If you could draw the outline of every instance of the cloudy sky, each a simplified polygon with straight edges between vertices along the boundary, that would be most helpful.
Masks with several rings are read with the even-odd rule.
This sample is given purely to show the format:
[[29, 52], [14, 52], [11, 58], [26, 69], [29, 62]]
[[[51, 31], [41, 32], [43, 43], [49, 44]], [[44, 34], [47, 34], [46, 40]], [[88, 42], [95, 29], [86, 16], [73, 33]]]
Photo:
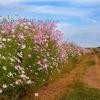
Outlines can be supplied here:
[[84, 47], [93, 47], [100, 46], [100, 0], [0, 0], [0, 15], [3, 16], [9, 15], [13, 16], [16, 15], [25, 17], [29, 18], [38, 19], [43, 19], [43, 20], [47, 19], [54, 20], [59, 22], [58, 26], [60, 30], [62, 30], [64, 34], [64, 40], [73, 41]]

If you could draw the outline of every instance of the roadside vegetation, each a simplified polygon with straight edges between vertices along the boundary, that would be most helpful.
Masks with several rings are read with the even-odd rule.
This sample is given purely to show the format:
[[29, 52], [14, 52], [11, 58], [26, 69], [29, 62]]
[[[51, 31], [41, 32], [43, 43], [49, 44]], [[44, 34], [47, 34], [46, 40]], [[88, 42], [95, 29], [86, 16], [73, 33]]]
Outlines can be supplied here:
[[57, 77], [58, 73], [67, 73], [74, 68], [75, 63], [77, 63], [78, 58], [85, 54], [86, 53], [90, 51], [80, 47], [73, 43], [68, 42], [64, 42], [62, 36], [63, 36], [62, 32], [57, 29], [57, 24], [53, 21], [36, 21], [24, 19], [12, 20], [14, 19], [4, 19], [0, 24], [0, 74], [0, 98], [7, 98], [7, 100], [15, 100], [19, 98], [20, 96], [25, 94], [30, 88], [32, 89], [34, 93], [39, 89], [45, 84], [47, 84], [49, 80], [53, 80]]
[[66, 92], [62, 97], [60, 100], [100, 100], [100, 90], [92, 88], [87, 88], [89, 87], [81, 82], [76, 82], [73, 86], [69, 93]]

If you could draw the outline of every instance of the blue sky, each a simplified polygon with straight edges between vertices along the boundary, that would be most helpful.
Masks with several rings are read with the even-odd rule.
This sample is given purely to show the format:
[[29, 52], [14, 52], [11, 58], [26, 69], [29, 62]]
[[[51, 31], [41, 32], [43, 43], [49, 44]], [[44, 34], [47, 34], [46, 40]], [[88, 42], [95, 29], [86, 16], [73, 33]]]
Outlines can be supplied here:
[[64, 34], [64, 40], [68, 40], [75, 42], [79, 45], [83, 46], [84, 47], [93, 47], [100, 46], [100, 0], [0, 0], [0, 15], [3, 16], [9, 15], [13, 16], [15, 15], [22, 16], [27, 18], [40, 19], [46, 20], [47, 19], [54, 20], [60, 22], [58, 23], [58, 27]]

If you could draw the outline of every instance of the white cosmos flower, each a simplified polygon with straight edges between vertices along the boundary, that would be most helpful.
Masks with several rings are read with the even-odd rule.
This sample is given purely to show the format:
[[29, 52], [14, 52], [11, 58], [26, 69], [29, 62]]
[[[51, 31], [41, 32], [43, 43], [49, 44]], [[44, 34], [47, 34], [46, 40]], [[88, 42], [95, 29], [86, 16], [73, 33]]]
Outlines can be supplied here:
[[12, 35], [13, 38], [17, 36], [13, 35]]
[[25, 83], [30, 84], [32, 84], [32, 82], [33, 81], [29, 80]]
[[10, 39], [9, 37], [7, 40], [8, 42], [12, 40]]
[[29, 27], [27, 26], [23, 27], [26, 29], [29, 29]]
[[1, 43], [0, 45], [0, 49], [3, 47]]
[[31, 25], [30, 21], [29, 23], [28, 21], [28, 25]]
[[31, 54], [28, 54], [28, 57], [31, 58]]
[[14, 29], [11, 30], [14, 34], [15, 30]]
[[5, 84], [3, 84], [3, 88], [7, 88], [7, 85]]
[[5, 60], [7, 58], [5, 56], [1, 56], [3, 57], [1, 58]]
[[7, 40], [4, 38], [1, 40], [5, 42]]
[[13, 76], [12, 72], [9, 72], [9, 76]]
[[1, 88], [0, 90], [0, 94], [3, 92]]
[[10, 58], [10, 61], [12, 62], [16, 61], [12, 58]]
[[1, 33], [5, 33], [6, 32], [2, 30]]
[[27, 46], [23, 44], [21, 48], [21, 49], [25, 49], [26, 47]]
[[3, 66], [3, 70], [7, 70], [6, 66]]
[[34, 94], [37, 98], [39, 95], [38, 93], [34, 93]]

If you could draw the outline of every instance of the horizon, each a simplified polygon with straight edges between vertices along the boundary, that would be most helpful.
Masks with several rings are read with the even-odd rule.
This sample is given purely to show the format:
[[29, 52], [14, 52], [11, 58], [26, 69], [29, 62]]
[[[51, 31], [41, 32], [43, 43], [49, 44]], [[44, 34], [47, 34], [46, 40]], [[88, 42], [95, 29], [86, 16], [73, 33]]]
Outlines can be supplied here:
[[27, 18], [35, 19], [38, 20], [42, 19], [43, 20], [47, 20], [47, 19], [56, 21], [60, 22], [58, 24], [58, 29], [60, 29], [64, 34], [64, 40], [66, 40], [74, 42], [82, 47], [100, 47], [100, 27], [99, 29], [100, 23], [100, 0], [63, 0], [26, 0], [11, 0], [7, 1], [7, 0], [2, 1], [0, 0], [0, 14], [1, 16], [5, 16], [9, 15], [14, 16], [16, 15], [21, 16]]

